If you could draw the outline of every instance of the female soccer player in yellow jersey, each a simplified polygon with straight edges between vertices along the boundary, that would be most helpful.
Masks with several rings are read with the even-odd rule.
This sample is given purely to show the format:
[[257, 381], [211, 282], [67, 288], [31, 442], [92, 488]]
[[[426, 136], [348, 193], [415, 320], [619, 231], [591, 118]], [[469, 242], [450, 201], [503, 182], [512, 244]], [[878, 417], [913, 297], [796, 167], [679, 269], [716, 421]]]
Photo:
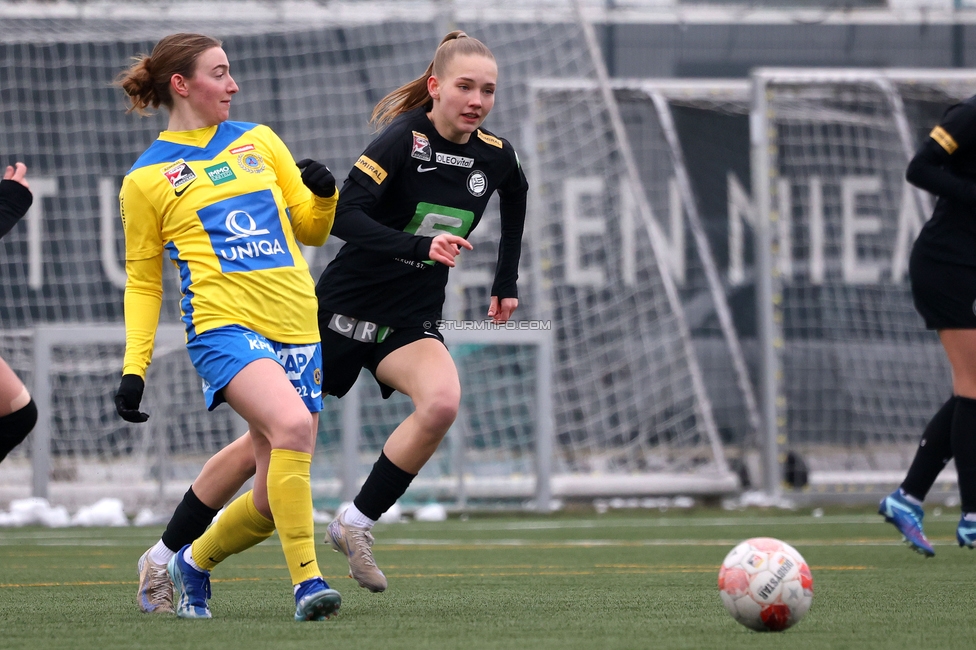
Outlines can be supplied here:
[[[309, 470], [321, 401], [321, 350], [313, 282], [297, 244], [323, 245], [333, 224], [337, 195], [334, 180], [325, 165], [304, 160], [302, 172], [281, 140], [267, 126], [228, 121], [231, 99], [239, 91], [220, 41], [198, 34], [173, 34], [160, 40], [149, 57], [141, 57], [117, 80], [137, 113], [163, 105], [169, 112], [168, 128], [139, 158], [124, 178], [120, 198], [126, 253], [125, 323], [126, 347], [116, 405], [121, 418], [137, 423], [149, 418], [139, 408], [161, 308], [163, 255], [177, 266], [181, 283], [181, 309], [191, 361], [203, 379], [204, 397], [209, 410], [225, 401], [249, 423], [250, 436], [238, 446], [250, 453], [248, 463], [255, 474], [254, 489], [233, 501], [215, 526], [171, 557], [166, 566], [179, 597], [175, 613], [183, 618], [209, 618], [210, 570], [223, 559], [253, 546], [278, 531], [294, 587], [297, 620], [323, 620], [339, 610], [341, 597], [323, 581], [316, 561]], [[140, 561], [141, 572], [160, 571], [147, 553]], [[229, 472], [218, 464], [209, 468], [213, 473]]]
[[[424, 75], [385, 96], [373, 111], [374, 122], [388, 127], [365, 149], [343, 186], [333, 233], [347, 242], [318, 281], [319, 326], [323, 342], [323, 391], [342, 398], [365, 367], [371, 370], [386, 398], [396, 390], [410, 396], [416, 410], [393, 431], [355, 501], [330, 524], [327, 542], [348, 557], [350, 575], [363, 587], [377, 593], [386, 589], [388, 581], [372, 557], [372, 525], [403, 495], [412, 480], [432, 455], [457, 415], [460, 399], [459, 375], [438, 328], [449, 271], [462, 248], [473, 248], [465, 238], [477, 226], [494, 191], [500, 194], [501, 239], [488, 316], [498, 323], [508, 320], [518, 305], [516, 282], [528, 186], [512, 144], [480, 128], [493, 106], [498, 67], [490, 50], [481, 42], [456, 30], [444, 37]], [[192, 487], [200, 492], [233, 494], [250, 468], [242, 438], [219, 453], [209, 462], [223, 469], [199, 476]], [[207, 512], [188, 491], [162, 538], [169, 545], [189, 541]]]
[[[25, 439], [36, 423], [38, 413], [34, 402], [24, 384], [4, 360], [0, 357], [0, 463], [18, 445]], [[27, 212], [32, 202], [32, 194], [25, 176], [27, 169], [24, 163], [19, 162], [7, 166], [0, 182], [0, 237], [4, 236]]]

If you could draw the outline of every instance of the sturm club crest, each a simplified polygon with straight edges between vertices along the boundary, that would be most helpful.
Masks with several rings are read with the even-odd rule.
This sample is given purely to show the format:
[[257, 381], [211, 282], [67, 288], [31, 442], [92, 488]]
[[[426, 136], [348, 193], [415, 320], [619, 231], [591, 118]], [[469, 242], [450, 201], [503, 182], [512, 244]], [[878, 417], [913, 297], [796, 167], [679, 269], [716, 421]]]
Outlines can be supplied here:
[[488, 183], [486, 175], [480, 170], [474, 170], [469, 175], [466, 183], [468, 191], [474, 196], [477, 197], [484, 195], [487, 189]]
[[430, 161], [432, 150], [427, 136], [422, 133], [413, 130], [413, 140], [411, 153], [411, 157], [423, 161]]

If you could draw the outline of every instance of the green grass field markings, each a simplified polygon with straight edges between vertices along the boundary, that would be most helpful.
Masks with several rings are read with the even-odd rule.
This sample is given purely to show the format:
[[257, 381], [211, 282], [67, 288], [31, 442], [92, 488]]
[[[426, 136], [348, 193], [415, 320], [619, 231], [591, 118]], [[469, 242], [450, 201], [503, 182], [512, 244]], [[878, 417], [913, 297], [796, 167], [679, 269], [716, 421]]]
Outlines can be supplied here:
[[[608, 539], [548, 541], [515, 539], [499, 540], [451, 540], [407, 539], [392, 540], [374, 545], [374, 550], [391, 551], [461, 550], [466, 551], [507, 549], [514, 547], [537, 550], [581, 548], [629, 548], [652, 547], [726, 547], [730, 549], [743, 540], [737, 539], [702, 540], [698, 539], [664, 539], [618, 540]], [[790, 539], [789, 543], [795, 547], [838, 546], [844, 547], [873, 546], [903, 546], [903, 541], [887, 536], [883, 538], [847, 538], [830, 540], [818, 539], [804, 540]], [[948, 542], [951, 538], [945, 537], [944, 541]]]
[[[468, 567], [450, 572], [437, 571], [425, 572], [387, 572], [389, 577], [397, 579], [465, 578], [476, 577], [493, 578], [516, 577], [566, 577], [612, 575], [650, 575], [657, 574], [714, 573], [718, 567], [714, 565], [596, 565], [591, 569], [569, 569], [565, 567], [534, 567], [490, 567], [495, 570], [484, 570], [488, 567]], [[138, 580], [118, 580], [116, 581], [85, 581], [18, 583], [0, 583], [0, 589], [107, 586], [133, 586], [138, 584]], [[246, 577], [212, 578], [211, 583], [270, 582], [285, 582], [288, 577]], [[864, 571], [877, 569], [870, 566], [814, 566], [810, 568], [814, 572], [827, 571]], [[325, 575], [325, 580], [334, 582], [348, 576], [342, 575]], [[238, 571], [249, 567], [237, 567]]]

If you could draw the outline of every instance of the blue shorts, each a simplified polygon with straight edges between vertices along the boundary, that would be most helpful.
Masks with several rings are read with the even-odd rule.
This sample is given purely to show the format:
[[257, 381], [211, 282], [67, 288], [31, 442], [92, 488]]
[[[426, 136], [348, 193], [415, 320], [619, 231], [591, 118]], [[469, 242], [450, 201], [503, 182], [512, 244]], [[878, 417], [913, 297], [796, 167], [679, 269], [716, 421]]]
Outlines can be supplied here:
[[258, 359], [267, 358], [278, 361], [310, 412], [317, 413], [323, 409], [322, 386], [322, 356], [320, 343], [302, 344], [289, 344], [273, 341], [253, 331], [237, 325], [230, 325], [209, 330], [197, 336], [186, 345], [191, 361], [203, 380], [202, 387], [208, 410], [212, 410], [225, 401], [222, 391], [245, 366]]

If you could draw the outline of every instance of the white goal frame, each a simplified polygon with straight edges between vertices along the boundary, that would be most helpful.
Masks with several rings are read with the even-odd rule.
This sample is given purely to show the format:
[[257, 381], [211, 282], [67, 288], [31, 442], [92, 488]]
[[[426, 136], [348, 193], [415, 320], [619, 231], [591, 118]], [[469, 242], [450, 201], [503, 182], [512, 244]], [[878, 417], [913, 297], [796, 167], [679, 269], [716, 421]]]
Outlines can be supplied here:
[[[757, 68], [751, 74], [752, 104], [750, 127], [753, 202], [755, 206], [755, 225], [757, 288], [757, 314], [760, 333], [760, 373], [759, 390], [764, 430], [763, 475], [775, 479], [766, 481], [767, 491], [774, 497], [782, 496], [785, 487], [780, 480], [788, 441], [787, 401], [784, 386], [784, 340], [782, 300], [784, 287], [784, 270], [781, 253], [782, 223], [776, 201], [778, 174], [769, 161], [776, 154], [776, 148], [771, 138], [769, 85], [777, 84], [798, 86], [835, 83], [840, 85], [857, 83], [873, 85], [886, 99], [900, 143], [905, 168], [913, 156], [916, 146], [898, 87], [916, 85], [946, 91], [969, 84], [969, 95], [976, 91], [976, 73], [958, 69], [877, 69]], [[904, 472], [859, 470], [810, 472], [810, 484], [813, 498], [829, 496], [838, 485], [857, 492], [890, 489], [890, 484], [900, 482]], [[922, 190], [911, 188], [914, 201], [923, 221], [931, 215], [931, 197]], [[940, 483], [955, 482], [950, 469], [939, 478]]]

